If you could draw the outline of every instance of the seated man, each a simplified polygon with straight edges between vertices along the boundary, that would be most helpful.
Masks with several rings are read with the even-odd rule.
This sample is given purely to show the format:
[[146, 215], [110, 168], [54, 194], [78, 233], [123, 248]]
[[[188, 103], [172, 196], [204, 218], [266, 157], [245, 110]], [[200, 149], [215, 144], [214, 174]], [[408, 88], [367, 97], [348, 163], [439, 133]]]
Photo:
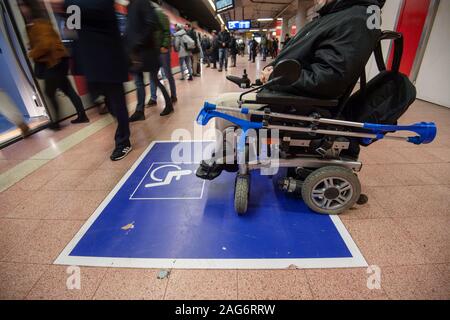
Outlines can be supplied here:
[[[363, 71], [368, 60], [375, 48], [381, 35], [381, 30], [376, 26], [372, 26], [374, 10], [369, 10], [370, 6], [383, 7], [385, 0], [316, 0], [316, 6], [319, 17], [308, 24], [298, 33], [280, 53], [278, 57], [262, 71], [261, 80], [264, 84], [269, 80], [275, 65], [279, 62], [286, 59], [295, 59], [302, 65], [301, 77], [291, 86], [271, 86], [271, 90], [302, 96], [326, 99], [337, 99], [345, 95], [350, 86], [355, 83]], [[224, 167], [220, 162], [207, 161], [203, 162], [197, 173], [200, 178], [211, 179], [219, 175]], [[217, 106], [237, 107], [237, 102], [241, 93], [229, 93], [218, 98], [216, 102]], [[216, 129], [221, 132], [233, 124], [221, 119], [216, 119]], [[255, 99], [255, 94], [249, 94], [245, 99], [250, 100]], [[257, 108], [264, 107], [261, 105], [246, 105], [246, 107]], [[217, 150], [222, 150], [221, 145], [222, 141], [218, 141]]]

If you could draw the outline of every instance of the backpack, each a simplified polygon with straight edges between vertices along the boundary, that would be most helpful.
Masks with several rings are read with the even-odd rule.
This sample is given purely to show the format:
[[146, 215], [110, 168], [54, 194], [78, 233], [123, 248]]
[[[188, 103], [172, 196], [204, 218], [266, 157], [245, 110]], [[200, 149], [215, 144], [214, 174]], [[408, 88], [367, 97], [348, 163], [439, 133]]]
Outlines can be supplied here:
[[344, 113], [345, 118], [349, 121], [396, 125], [398, 120], [409, 108], [416, 98], [416, 88], [406, 75], [402, 74], [399, 70], [403, 51], [403, 35], [399, 33], [384, 31], [381, 40], [390, 39], [395, 39], [394, 44], [394, 57], [392, 66], [392, 70], [387, 70], [384, 61], [381, 49], [381, 42], [377, 47], [375, 51], [375, 57], [380, 73], [374, 78], [366, 84], [363, 83], [362, 88], [350, 97], [345, 106]]
[[196, 44], [194, 40], [189, 36], [186, 34], [184, 34], [181, 39], [181, 41], [187, 51], [191, 51], [195, 49], [196, 48]]

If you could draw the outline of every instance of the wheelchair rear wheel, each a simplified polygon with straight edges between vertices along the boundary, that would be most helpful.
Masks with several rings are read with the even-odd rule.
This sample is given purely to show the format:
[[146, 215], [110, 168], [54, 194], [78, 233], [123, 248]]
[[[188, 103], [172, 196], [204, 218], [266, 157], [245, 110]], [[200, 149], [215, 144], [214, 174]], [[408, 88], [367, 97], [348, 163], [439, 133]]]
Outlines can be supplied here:
[[346, 168], [334, 166], [328, 166], [319, 169], [311, 173], [305, 180], [302, 187], [302, 198], [310, 209], [321, 214], [337, 215], [342, 213], [355, 205], [360, 197], [361, 193], [361, 185], [359, 180], [355, 173], [351, 170]]
[[238, 175], [236, 179], [235, 187], [235, 191], [234, 202], [235, 210], [239, 215], [243, 215], [247, 213], [248, 207], [249, 198], [250, 190], [250, 176], [248, 175]]

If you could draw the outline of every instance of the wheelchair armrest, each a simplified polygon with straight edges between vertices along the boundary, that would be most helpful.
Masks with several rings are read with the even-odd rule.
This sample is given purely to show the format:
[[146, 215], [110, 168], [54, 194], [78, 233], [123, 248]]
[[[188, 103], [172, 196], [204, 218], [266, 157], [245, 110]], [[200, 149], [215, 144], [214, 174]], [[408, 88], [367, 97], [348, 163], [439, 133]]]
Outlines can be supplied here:
[[251, 81], [247, 78], [248, 79], [238, 77], [236, 76], [227, 76], [226, 79], [234, 83], [240, 87], [241, 88], [250, 88], [251, 86]]
[[275, 91], [263, 90], [257, 94], [256, 102], [260, 104], [264, 104], [282, 106], [291, 106], [300, 108], [303, 107], [328, 107], [333, 108], [339, 106], [339, 100], [335, 99], [321, 99], [299, 96], [287, 93], [279, 92]]

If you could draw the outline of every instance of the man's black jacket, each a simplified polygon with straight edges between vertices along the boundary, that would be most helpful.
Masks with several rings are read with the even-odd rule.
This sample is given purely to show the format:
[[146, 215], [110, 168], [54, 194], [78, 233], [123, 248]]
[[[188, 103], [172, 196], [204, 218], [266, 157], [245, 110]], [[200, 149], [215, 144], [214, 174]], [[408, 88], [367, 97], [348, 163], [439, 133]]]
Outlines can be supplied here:
[[273, 86], [272, 90], [285, 92], [303, 96], [309, 96], [323, 98], [338, 98], [343, 96], [351, 85], [355, 84], [358, 78], [362, 73], [369, 58], [376, 46], [381, 33], [380, 29], [369, 29], [367, 22], [369, 18], [368, 7], [374, 5], [383, 7], [385, 0], [338, 0], [325, 6], [319, 11], [320, 17], [305, 26], [295, 37], [290, 40], [289, 45], [285, 47], [275, 61], [270, 64], [274, 65], [285, 59], [296, 59], [303, 67], [299, 80], [291, 86]]
[[218, 36], [219, 48], [229, 48], [231, 40], [231, 36], [229, 32], [227, 31], [221, 31]]

